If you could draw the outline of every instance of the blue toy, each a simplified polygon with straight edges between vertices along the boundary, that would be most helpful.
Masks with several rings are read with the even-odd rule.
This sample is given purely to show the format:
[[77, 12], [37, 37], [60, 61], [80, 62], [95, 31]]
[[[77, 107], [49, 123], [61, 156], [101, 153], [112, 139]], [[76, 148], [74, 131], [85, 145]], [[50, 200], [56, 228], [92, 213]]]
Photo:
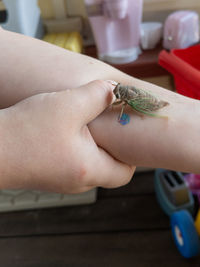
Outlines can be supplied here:
[[[200, 178], [192, 174], [186, 175], [184, 176], [182, 173], [168, 170], [160, 169], [155, 170], [155, 189], [156, 195], [158, 202], [163, 210], [170, 218], [173, 237], [176, 245], [178, 249], [182, 256], [186, 258], [190, 258], [198, 255], [200, 251], [200, 243], [199, 239], [200, 231], [200, 210], [198, 210], [197, 216], [195, 216], [195, 207], [194, 194], [200, 197], [200, 187], [196, 186], [200, 184]], [[194, 222], [194, 217], [196, 218]]]

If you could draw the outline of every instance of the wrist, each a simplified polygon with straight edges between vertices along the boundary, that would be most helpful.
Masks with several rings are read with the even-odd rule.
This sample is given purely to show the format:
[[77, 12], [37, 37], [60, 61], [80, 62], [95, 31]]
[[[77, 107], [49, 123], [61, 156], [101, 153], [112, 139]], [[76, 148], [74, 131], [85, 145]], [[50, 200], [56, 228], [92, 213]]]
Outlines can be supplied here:
[[20, 187], [25, 171], [23, 164], [22, 157], [18, 150], [19, 138], [20, 138], [16, 132], [18, 126], [21, 127], [15, 120], [14, 112], [10, 108], [1, 110], [0, 111], [0, 189], [11, 188], [16, 188]]
[[176, 138], [178, 146], [181, 152], [181, 156], [179, 159], [179, 165], [184, 167], [183, 171], [187, 172], [200, 173], [200, 164], [199, 166], [200, 158], [200, 148], [199, 144], [200, 132], [200, 126], [199, 122], [200, 112], [200, 105], [199, 101], [192, 99], [186, 98], [185, 102], [180, 103], [180, 109], [178, 118], [176, 127], [177, 129]]
[[9, 138], [7, 133], [8, 129], [7, 130], [6, 111], [4, 110], [0, 110], [0, 189], [3, 189], [7, 187], [7, 183], [9, 179], [10, 175], [9, 173], [10, 171], [8, 165], [8, 158], [7, 156], [9, 147], [8, 146], [8, 140]]

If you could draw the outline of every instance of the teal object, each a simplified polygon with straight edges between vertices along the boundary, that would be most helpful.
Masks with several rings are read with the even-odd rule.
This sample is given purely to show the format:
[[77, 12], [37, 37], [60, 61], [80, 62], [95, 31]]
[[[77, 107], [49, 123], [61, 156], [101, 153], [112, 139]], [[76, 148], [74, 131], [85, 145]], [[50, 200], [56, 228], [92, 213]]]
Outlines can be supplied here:
[[129, 123], [130, 121], [130, 116], [128, 115], [129, 114], [123, 113], [119, 121], [120, 124], [125, 125]]
[[186, 203], [182, 205], [176, 205], [171, 201], [169, 196], [167, 196], [166, 192], [164, 189], [163, 184], [161, 180], [163, 177], [163, 173], [168, 172], [168, 170], [162, 169], [157, 169], [155, 172], [154, 183], [156, 196], [159, 204], [164, 212], [169, 216], [170, 216], [175, 212], [183, 209], [186, 210], [192, 214], [194, 213], [194, 199], [190, 191], [189, 192], [189, 197], [187, 203]]
[[200, 243], [198, 234], [195, 227], [193, 219], [191, 215], [188, 211], [184, 210], [182, 210], [172, 214], [171, 219], [171, 223], [172, 233], [177, 247], [182, 256], [186, 258], [190, 258], [198, 255], [200, 251]]

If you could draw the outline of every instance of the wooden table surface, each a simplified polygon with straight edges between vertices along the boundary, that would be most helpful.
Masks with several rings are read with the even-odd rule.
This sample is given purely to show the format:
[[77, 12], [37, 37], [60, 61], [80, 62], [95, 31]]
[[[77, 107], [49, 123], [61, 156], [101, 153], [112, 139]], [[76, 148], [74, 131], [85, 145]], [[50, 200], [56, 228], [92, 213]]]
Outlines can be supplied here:
[[63, 267], [65, 266], [74, 267], [155, 267], [200, 266], [200, 257], [190, 260], [184, 259], [178, 252], [173, 242], [169, 225], [169, 218], [162, 211], [158, 205], [154, 194], [153, 177], [153, 172], [147, 172], [145, 173], [137, 173], [128, 185], [120, 188], [111, 190], [101, 189], [98, 190], [98, 198], [95, 204], [70, 207], [55, 208], [7, 213], [0, 214], [0, 258], [2, 267], [37, 267]]

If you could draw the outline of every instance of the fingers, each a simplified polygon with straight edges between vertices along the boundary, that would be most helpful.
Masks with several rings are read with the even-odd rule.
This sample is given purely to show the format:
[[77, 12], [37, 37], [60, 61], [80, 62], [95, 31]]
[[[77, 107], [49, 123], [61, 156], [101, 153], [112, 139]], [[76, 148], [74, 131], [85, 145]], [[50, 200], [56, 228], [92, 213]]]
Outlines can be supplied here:
[[114, 82], [97, 80], [75, 89], [73, 89], [74, 96], [75, 98], [73, 102], [75, 106], [74, 106], [79, 113], [82, 117], [82, 123], [87, 124], [95, 118], [107, 108], [115, 99], [113, 92], [114, 89], [116, 85]]
[[135, 167], [127, 165], [114, 159], [106, 152], [103, 149], [99, 148], [98, 159], [95, 155], [94, 159], [94, 163], [90, 165], [90, 170], [88, 174], [89, 177], [91, 177], [91, 183], [89, 182], [88, 186], [99, 186], [109, 188], [113, 188], [125, 185], [126, 184], [130, 181], [134, 173], [135, 169]]

